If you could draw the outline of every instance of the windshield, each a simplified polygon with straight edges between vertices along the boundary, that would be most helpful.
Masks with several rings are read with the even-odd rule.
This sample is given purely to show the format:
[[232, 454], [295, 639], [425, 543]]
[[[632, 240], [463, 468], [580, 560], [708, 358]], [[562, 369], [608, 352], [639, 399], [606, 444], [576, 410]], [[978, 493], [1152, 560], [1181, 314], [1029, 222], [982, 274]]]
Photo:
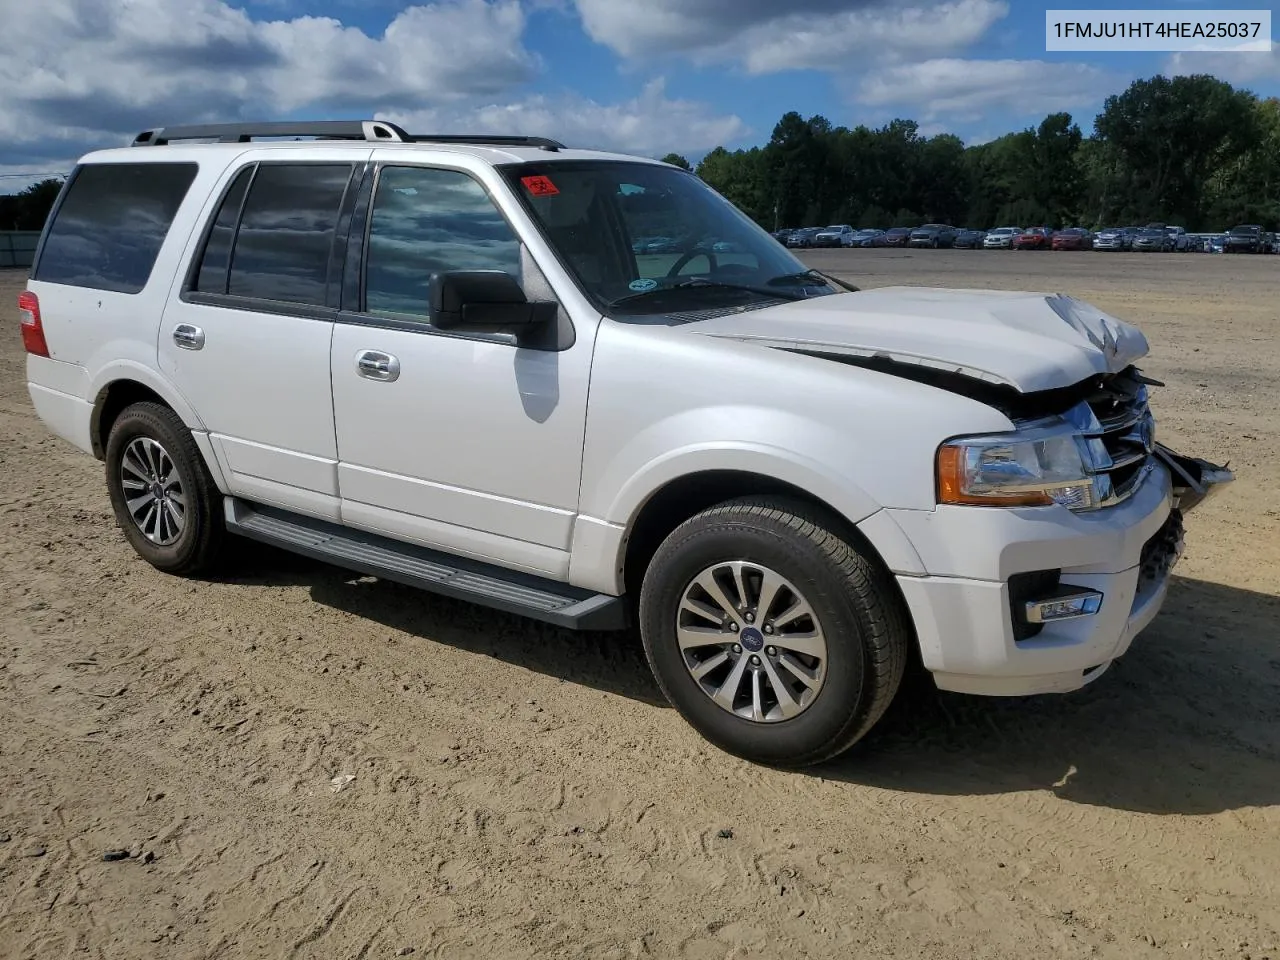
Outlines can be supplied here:
[[838, 288], [814, 273], [769, 234], [693, 174], [662, 165], [623, 161], [569, 161], [516, 164], [500, 168], [567, 269], [571, 271], [586, 294], [602, 312], [622, 318], [770, 302], [836, 293]]

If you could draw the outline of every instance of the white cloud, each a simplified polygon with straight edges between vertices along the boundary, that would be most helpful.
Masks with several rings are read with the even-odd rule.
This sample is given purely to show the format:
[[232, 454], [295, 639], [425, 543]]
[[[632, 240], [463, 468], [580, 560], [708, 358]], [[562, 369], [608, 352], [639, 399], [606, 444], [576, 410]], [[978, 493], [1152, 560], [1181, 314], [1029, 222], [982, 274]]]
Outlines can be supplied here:
[[127, 0], [108, 5], [98, 0], [0, 0], [0, 81], [6, 93], [0, 104], [0, 142], [7, 142], [6, 162], [16, 150], [47, 156], [59, 155], [53, 147], [118, 142], [152, 125], [245, 117], [268, 117], [306, 108], [357, 110], [494, 95], [536, 76], [540, 64], [522, 45], [525, 19], [518, 0], [446, 0], [400, 11], [380, 36], [371, 36], [331, 18], [309, 17], [258, 21], [222, 0]]
[[744, 137], [750, 130], [737, 115], [718, 115], [704, 103], [668, 98], [662, 78], [648, 83], [640, 95], [622, 103], [604, 104], [576, 95], [553, 97], [534, 95], [512, 103], [494, 103], [458, 110], [454, 108], [432, 109], [401, 114], [394, 111], [381, 115], [416, 132], [447, 133], [460, 131], [550, 136], [577, 147], [607, 149], [657, 156], [673, 151], [695, 153]]
[[910, 106], [921, 123], [976, 123], [993, 111], [1005, 111], [1017, 117], [1041, 116], [1051, 112], [1077, 110], [1094, 106], [1117, 87], [1118, 78], [1090, 64], [1031, 60], [975, 60], [944, 58], [888, 68], [863, 76], [855, 97], [863, 105], [875, 107]]
[[794, 69], [815, 69], [845, 74], [861, 64], [852, 59], [884, 59], [934, 55], [961, 49], [976, 41], [1009, 12], [1008, 0], [724, 0], [645, 0], [636, 3], [613, 0], [574, 0], [589, 36], [626, 58], [643, 58], [678, 52], [704, 62], [736, 62], [755, 75]]
[[[696, 151], [741, 137], [748, 129], [737, 116], [720, 114], [701, 103], [668, 97], [661, 80], [649, 84], [638, 97], [619, 103], [601, 103], [577, 94], [554, 96], [521, 94], [521, 88], [545, 67], [523, 44], [526, 14], [520, 0], [440, 0], [399, 10], [382, 32], [374, 36], [332, 17], [286, 16], [292, 0], [260, 0], [248, 11], [220, 0], [43, 0], [0, 0], [0, 86], [0, 171], [13, 172], [64, 170], [84, 151], [128, 142], [140, 131], [154, 126], [308, 115], [402, 117], [423, 131], [523, 132], [553, 136], [570, 142], [645, 152]], [[23, 186], [19, 178], [0, 179], [0, 194]]]
[[1273, 43], [1272, 51], [1228, 52], [1209, 53], [1205, 52], [1181, 52], [1170, 55], [1164, 66], [1164, 72], [1169, 75], [1210, 74], [1235, 85], [1248, 87], [1253, 84], [1280, 82], [1280, 44]]

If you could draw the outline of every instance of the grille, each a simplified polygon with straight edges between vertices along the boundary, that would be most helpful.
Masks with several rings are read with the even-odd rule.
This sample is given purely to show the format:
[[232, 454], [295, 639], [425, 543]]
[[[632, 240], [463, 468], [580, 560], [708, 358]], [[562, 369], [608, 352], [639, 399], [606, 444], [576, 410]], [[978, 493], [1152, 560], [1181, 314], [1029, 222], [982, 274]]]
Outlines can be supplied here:
[[1154, 447], [1155, 423], [1149, 408], [1147, 387], [1133, 371], [1109, 379], [1101, 389], [1069, 414], [1081, 433], [1094, 479], [1091, 508], [1102, 508], [1122, 503], [1132, 496], [1151, 472]]

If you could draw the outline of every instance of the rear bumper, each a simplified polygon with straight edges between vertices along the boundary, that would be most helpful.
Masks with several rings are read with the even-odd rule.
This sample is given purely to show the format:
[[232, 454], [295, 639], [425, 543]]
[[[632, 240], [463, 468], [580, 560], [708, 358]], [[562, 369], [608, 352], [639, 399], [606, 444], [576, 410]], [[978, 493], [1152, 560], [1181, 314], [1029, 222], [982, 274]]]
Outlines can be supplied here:
[[79, 365], [28, 354], [26, 365], [28, 393], [38, 416], [50, 432], [89, 454], [94, 454], [91, 434], [93, 404], [83, 396], [88, 391], [88, 377], [86, 369]]
[[[897, 578], [914, 622], [923, 660], [940, 689], [978, 695], [1017, 696], [1077, 690], [1101, 676], [1158, 614], [1166, 598], [1172, 568], [1181, 555], [1181, 516], [1230, 479], [1230, 474], [1203, 462], [1179, 457], [1167, 466], [1161, 464], [1129, 502], [1091, 516], [1062, 510], [997, 510], [942, 506], [931, 512], [891, 511], [923, 560], [929, 576]], [[1010, 577], [1041, 571], [1060, 571], [1061, 586], [1103, 594], [1097, 614], [1048, 623], [1036, 635], [1019, 640], [1014, 621], [1024, 615], [1011, 597]]]

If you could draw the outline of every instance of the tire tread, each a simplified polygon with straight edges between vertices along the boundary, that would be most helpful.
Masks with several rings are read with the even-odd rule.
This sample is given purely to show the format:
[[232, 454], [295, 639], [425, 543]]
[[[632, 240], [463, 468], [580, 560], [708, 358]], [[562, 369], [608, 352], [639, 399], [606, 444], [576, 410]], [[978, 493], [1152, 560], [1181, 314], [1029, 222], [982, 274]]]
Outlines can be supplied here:
[[[823, 555], [846, 584], [860, 622], [868, 679], [868, 694], [865, 708], [851, 714], [843, 729], [822, 746], [784, 765], [807, 766], [829, 760], [851, 748], [884, 715], [897, 693], [906, 670], [909, 652], [908, 641], [913, 635], [907, 613], [887, 572], [836, 532], [840, 520], [800, 500], [777, 496], [753, 496], [731, 500], [703, 511], [678, 526], [659, 549], [659, 555], [677, 548], [690, 536], [711, 530], [746, 526], [775, 535], [806, 541]], [[671, 694], [657, 669], [654, 674], [665, 696], [671, 699]]]

